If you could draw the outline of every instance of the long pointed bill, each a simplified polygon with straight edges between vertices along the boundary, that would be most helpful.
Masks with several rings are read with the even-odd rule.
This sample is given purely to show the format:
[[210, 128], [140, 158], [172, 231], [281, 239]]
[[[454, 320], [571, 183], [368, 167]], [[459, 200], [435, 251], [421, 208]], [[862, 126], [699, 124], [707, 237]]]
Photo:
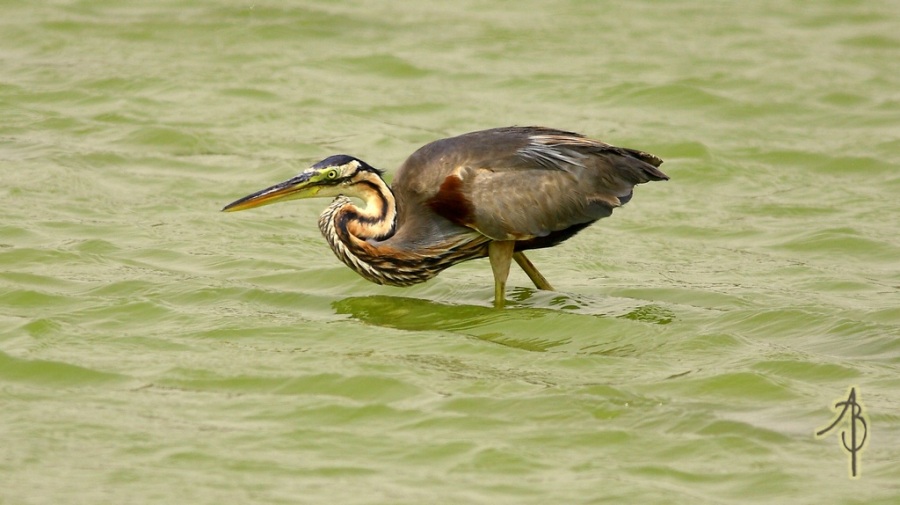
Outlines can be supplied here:
[[310, 180], [313, 173], [305, 172], [291, 179], [246, 196], [235, 201], [224, 207], [221, 211], [228, 212], [239, 211], [271, 204], [280, 201], [313, 197], [318, 193], [321, 187]]

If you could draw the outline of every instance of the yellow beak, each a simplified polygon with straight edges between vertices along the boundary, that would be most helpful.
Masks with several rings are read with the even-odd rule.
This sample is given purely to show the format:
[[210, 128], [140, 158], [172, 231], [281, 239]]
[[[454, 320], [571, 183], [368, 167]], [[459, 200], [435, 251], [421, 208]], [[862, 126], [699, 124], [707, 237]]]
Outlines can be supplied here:
[[313, 173], [305, 172], [293, 178], [241, 198], [225, 206], [221, 211], [228, 212], [239, 211], [271, 204], [275, 202], [312, 197], [316, 195], [321, 187], [310, 180]]

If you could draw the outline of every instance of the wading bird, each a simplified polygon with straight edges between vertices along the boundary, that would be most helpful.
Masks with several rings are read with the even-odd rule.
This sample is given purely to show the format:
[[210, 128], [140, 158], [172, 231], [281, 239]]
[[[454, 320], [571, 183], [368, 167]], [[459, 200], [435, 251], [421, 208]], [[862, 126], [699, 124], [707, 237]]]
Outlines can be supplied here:
[[[524, 250], [551, 247], [561, 243], [631, 199], [634, 185], [669, 178], [657, 168], [663, 160], [646, 152], [614, 146], [571, 132], [541, 127], [507, 127], [474, 132], [429, 143], [412, 154], [398, 170], [390, 188], [382, 178], [383, 172], [349, 155], [332, 155], [288, 180], [242, 198], [224, 207], [222, 211], [237, 211], [288, 200], [314, 197], [336, 197], [318, 220], [320, 230], [339, 260], [371, 282], [395, 286], [408, 286], [426, 281], [456, 263], [489, 256], [495, 282], [494, 304], [502, 308], [511, 259], [515, 259], [538, 289], [553, 289], [524, 254]], [[360, 199], [365, 206], [356, 206], [348, 197]]]

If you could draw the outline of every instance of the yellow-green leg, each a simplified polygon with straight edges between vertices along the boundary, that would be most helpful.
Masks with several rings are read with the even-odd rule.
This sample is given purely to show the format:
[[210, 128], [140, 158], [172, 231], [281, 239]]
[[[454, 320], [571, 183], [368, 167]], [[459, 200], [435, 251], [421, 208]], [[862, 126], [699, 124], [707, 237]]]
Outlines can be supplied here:
[[513, 253], [515, 241], [491, 241], [488, 248], [489, 257], [495, 281], [495, 295], [494, 306], [501, 309], [505, 303], [505, 289]]
[[538, 289], [545, 290], [549, 290], [553, 291], [554, 289], [544, 277], [524, 254], [523, 252], [516, 252], [512, 255], [518, 265], [522, 268]]

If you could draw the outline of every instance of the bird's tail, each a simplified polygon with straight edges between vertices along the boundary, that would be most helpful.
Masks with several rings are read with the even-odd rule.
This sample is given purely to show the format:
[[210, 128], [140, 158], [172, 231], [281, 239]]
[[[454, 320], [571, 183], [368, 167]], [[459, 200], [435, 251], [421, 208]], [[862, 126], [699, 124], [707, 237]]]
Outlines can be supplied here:
[[623, 155], [629, 158], [637, 160], [641, 162], [639, 167], [644, 176], [640, 182], [656, 181], [661, 180], [670, 180], [667, 175], [657, 168], [663, 163], [662, 159], [652, 154], [643, 151], [627, 148], [620, 148]]

